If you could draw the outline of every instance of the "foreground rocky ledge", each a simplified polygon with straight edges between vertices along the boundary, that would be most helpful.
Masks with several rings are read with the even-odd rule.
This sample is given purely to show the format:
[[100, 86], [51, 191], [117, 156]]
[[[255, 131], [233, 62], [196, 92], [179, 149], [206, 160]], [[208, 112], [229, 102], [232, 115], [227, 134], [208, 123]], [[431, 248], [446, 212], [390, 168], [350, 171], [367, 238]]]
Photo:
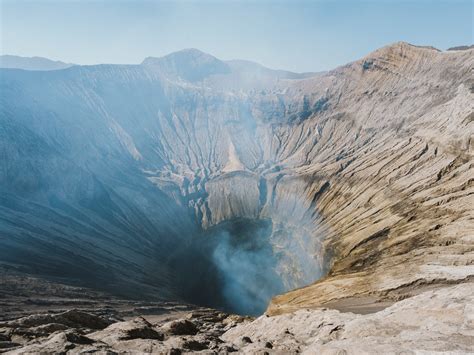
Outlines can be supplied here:
[[37, 314], [0, 323], [0, 351], [11, 354], [44, 352], [51, 353], [73, 353], [96, 352], [119, 353], [130, 352], [178, 354], [195, 352], [212, 353], [240, 352], [245, 353], [355, 353], [388, 353], [443, 352], [469, 353], [473, 351], [474, 337], [474, 283], [470, 282], [429, 291], [396, 303], [380, 312], [364, 315], [349, 313], [343, 313], [333, 309], [302, 309], [295, 312], [272, 317], [264, 315], [256, 319], [226, 314], [215, 310], [202, 308], [188, 311], [170, 309], [167, 314], [141, 316], [126, 320], [104, 314], [101, 316], [78, 310], [72, 310], [51, 314]]

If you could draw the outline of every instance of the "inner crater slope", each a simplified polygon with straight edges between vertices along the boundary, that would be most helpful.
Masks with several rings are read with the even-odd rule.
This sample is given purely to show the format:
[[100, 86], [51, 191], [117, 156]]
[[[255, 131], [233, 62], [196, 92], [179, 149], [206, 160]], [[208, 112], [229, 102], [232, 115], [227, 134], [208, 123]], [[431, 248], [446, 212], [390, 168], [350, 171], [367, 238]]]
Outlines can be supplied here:
[[273, 70], [245, 61], [223, 61], [192, 48], [160, 58], [148, 58], [139, 65], [110, 65], [76, 66], [54, 71], [0, 70], [0, 266], [5, 270], [83, 286], [127, 298], [184, 301], [244, 314], [263, 313], [274, 315], [301, 309], [324, 306], [363, 312], [367, 304], [385, 306], [428, 289], [471, 281], [474, 274], [474, 232], [473, 123], [474, 108], [473, 49], [446, 51], [399, 42], [377, 50], [361, 59], [327, 72], [302, 74]]

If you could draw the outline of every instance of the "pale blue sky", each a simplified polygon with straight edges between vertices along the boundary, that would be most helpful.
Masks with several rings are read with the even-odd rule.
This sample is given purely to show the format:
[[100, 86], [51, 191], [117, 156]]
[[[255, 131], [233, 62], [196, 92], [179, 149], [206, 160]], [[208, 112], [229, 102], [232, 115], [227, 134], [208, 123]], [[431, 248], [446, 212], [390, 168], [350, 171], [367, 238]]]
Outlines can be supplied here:
[[420, 45], [431, 45], [443, 49], [456, 45], [473, 43], [473, 0], [399, 0], [359, 1], [355, 0], [277, 1], [206, 1], [72, 0], [0, 0], [1, 23], [0, 27], [1, 53], [28, 56], [41, 56], [81, 64], [110, 63], [138, 63], [148, 56], [159, 56], [185, 48], [197, 48], [223, 59], [248, 59], [270, 67], [299, 71], [316, 71], [329, 69], [356, 59], [381, 46], [401, 40]]

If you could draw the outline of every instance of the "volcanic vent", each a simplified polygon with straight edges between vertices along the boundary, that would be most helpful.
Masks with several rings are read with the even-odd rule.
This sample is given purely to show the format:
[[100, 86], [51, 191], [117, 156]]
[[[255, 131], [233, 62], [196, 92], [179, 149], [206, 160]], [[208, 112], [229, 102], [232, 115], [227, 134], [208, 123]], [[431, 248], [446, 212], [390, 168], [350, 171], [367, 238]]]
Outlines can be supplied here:
[[182, 281], [183, 292], [189, 301], [224, 309], [240, 314], [257, 314], [264, 311], [271, 297], [282, 292], [309, 284], [319, 278], [323, 270], [322, 264], [321, 239], [312, 237], [311, 230], [314, 221], [309, 202], [306, 206], [304, 197], [284, 188], [282, 183], [280, 194], [285, 193], [283, 199], [274, 191], [275, 185], [266, 183], [266, 179], [257, 174], [244, 171], [233, 171], [224, 174], [206, 183], [206, 199], [200, 197], [190, 205], [198, 206], [202, 204], [203, 215], [198, 213], [199, 219], [203, 224], [200, 233], [193, 234], [188, 247], [174, 259], [175, 264], [174, 268]]

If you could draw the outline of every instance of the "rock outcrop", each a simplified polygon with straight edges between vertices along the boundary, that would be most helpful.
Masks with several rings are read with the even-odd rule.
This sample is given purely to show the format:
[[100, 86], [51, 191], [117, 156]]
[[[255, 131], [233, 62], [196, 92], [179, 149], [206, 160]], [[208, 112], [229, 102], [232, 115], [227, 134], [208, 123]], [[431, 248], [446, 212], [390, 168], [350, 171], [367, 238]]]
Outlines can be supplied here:
[[243, 337], [249, 336], [252, 342], [243, 346], [240, 351], [251, 354], [260, 351], [272, 352], [269, 348], [278, 353], [331, 354], [340, 353], [357, 354], [424, 353], [443, 352], [470, 353], [473, 349], [474, 334], [473, 313], [472, 305], [474, 300], [472, 295], [474, 290], [472, 282], [433, 291], [429, 291], [397, 303], [380, 312], [364, 315], [349, 313], [341, 313], [335, 310], [325, 309], [314, 310], [302, 309], [292, 313], [273, 317], [263, 316], [252, 322], [241, 325], [226, 332], [222, 337], [226, 342], [241, 344]]
[[[395, 304], [377, 313], [360, 315], [328, 309], [301, 309], [296, 312], [272, 317], [265, 315], [255, 319], [233, 316], [210, 309], [197, 309], [189, 313], [170, 312], [166, 315], [137, 317], [127, 320], [117, 321], [106, 327], [102, 325], [110, 323], [110, 319], [76, 311], [72, 311], [51, 315], [36, 315], [0, 324], [0, 352], [5, 351], [9, 354], [48, 352], [53, 353], [78, 353], [91, 352], [126, 353], [132, 352], [173, 354], [196, 353], [227, 353], [234, 352], [250, 354], [263, 353], [274, 354], [328, 354], [341, 353], [356, 354], [453, 352], [458, 353], [471, 353], [474, 339], [473, 307], [474, 301], [474, 283], [470, 282], [426, 292]], [[77, 323], [68, 321], [73, 318]]]

